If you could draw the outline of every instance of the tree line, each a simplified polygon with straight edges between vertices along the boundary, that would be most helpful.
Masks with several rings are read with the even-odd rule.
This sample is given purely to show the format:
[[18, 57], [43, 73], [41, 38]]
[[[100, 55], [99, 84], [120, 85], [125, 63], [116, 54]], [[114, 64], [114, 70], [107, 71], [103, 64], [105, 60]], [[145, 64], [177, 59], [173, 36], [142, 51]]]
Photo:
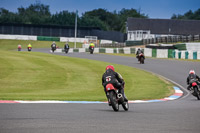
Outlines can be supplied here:
[[[10, 11], [4, 8], [0, 8], [0, 23], [9, 23], [28, 24], [32, 24], [53, 25], [74, 26], [75, 22], [76, 12], [70, 12], [66, 10], [53, 14], [50, 13], [49, 7], [50, 6], [39, 3], [35, 3], [37, 4], [32, 4], [28, 7], [27, 8], [21, 7], [19, 7], [16, 13]], [[132, 8], [130, 9], [126, 9], [124, 8], [117, 12], [117, 11], [110, 12], [105, 9], [99, 8], [100, 9], [95, 9], [91, 11], [88, 11], [82, 14], [82, 16], [77, 16], [78, 21], [77, 25], [80, 27], [98, 27], [103, 30], [108, 31], [116, 31], [125, 32], [126, 26], [125, 22], [126, 22], [128, 17], [143, 18], [148, 18], [148, 15], [146, 15], [142, 13], [138, 10]], [[173, 14], [171, 18], [172, 19], [191, 19], [200, 20], [200, 7], [199, 9], [193, 12], [190, 10], [183, 15], [177, 14], [179, 15]]]
[[[49, 6], [44, 4], [36, 3], [37, 4], [32, 4], [28, 7], [27, 8], [21, 7], [19, 7], [16, 13], [15, 13], [3, 8], [0, 8], [0, 23], [9, 23], [28, 24], [32, 24], [53, 25], [74, 26], [75, 22], [76, 12], [70, 12], [66, 10], [53, 14], [50, 13]], [[125, 23], [128, 17], [147, 18], [149, 17], [141, 12], [140, 14], [140, 10], [132, 9], [122, 9], [122, 10], [118, 12], [116, 11], [110, 12], [105, 9], [100, 8], [90, 11], [88, 11], [82, 14], [82, 16], [77, 15], [77, 25], [81, 27], [98, 27], [103, 30], [108, 31], [116, 31], [125, 32]]]
[[177, 14], [173, 14], [171, 18], [172, 19], [180, 19], [193, 20], [200, 20], [200, 8], [198, 9], [197, 10], [193, 12], [194, 11], [190, 10], [184, 14], [183, 15], [179, 14], [175, 15]]

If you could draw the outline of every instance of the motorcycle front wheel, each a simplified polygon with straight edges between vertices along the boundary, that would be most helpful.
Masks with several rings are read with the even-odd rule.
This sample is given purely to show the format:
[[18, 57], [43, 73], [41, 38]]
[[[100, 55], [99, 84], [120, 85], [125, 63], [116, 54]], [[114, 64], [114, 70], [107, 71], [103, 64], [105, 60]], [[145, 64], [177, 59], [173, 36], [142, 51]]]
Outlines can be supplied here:
[[122, 105], [123, 109], [126, 111], [128, 111], [129, 107], [129, 106], [128, 102], [124, 102]]
[[200, 93], [197, 87], [194, 87], [194, 91], [196, 94], [197, 99], [200, 100]]
[[110, 99], [111, 105], [114, 111], [118, 111], [119, 109], [119, 105], [117, 101], [117, 98], [115, 97], [117, 97], [114, 91], [110, 91], [109, 93], [109, 97]]

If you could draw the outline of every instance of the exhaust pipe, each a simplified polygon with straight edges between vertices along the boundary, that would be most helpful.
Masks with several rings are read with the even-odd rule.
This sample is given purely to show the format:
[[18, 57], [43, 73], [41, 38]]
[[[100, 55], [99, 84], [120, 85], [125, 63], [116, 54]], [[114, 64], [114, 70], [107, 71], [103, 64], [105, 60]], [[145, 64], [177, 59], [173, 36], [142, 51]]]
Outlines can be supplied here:
[[120, 93], [117, 95], [118, 99], [121, 99], [122, 98], [122, 94]]
[[123, 96], [120, 92], [117, 96], [120, 102], [123, 103], [124, 101], [124, 100]]

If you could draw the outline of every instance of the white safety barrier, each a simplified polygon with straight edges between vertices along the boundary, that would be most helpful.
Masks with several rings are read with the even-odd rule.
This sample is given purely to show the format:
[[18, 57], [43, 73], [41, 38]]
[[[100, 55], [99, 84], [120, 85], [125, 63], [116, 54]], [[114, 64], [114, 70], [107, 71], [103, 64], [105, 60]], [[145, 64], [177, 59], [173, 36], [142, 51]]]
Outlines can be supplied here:
[[95, 48], [94, 51], [94, 53], [99, 53], [99, 48]]
[[[75, 42], [75, 38], [67, 37], [60, 37], [60, 42], [69, 42], [67, 41], [71, 42]], [[84, 38], [76, 38], [76, 42], [82, 42], [80, 43], [88, 42], [88, 39]]]
[[106, 51], [104, 52], [109, 53], [114, 53], [113, 48], [106, 48]]
[[144, 51], [144, 55], [148, 57], [152, 57], [152, 49], [149, 48], [145, 48]]
[[68, 52], [69, 53], [73, 53], [73, 49], [71, 47]]
[[166, 49], [157, 49], [157, 58], [168, 58], [168, 50]]
[[197, 54], [197, 59], [200, 59], [200, 51], [198, 51]]
[[62, 49], [57, 49], [53, 52], [62, 52]]
[[181, 51], [181, 59], [185, 59], [185, 52], [187, 51]]
[[[153, 50], [149, 48], [144, 48], [144, 55], [147, 57], [165, 58], [169, 58], [182, 59], [192, 59], [197, 60], [195, 59], [200, 59], [200, 51], [184, 51], [174, 50], [174, 51], [166, 49], [155, 49]], [[94, 51], [94, 53], [118, 53], [127, 54], [131, 54], [131, 48], [95, 48]], [[69, 51], [69, 53], [80, 52], [78, 53], [86, 52], [89, 50], [85, 48], [79, 48], [73, 49], [75, 48], [70, 48]], [[62, 49], [58, 49], [54, 52], [62, 52]]]
[[0, 39], [6, 39], [19, 40], [37, 40], [37, 36], [33, 36], [23, 35], [6, 35], [0, 34]]
[[188, 53], [188, 59], [193, 59], [193, 51], [188, 51], [189, 55]]
[[86, 52], [86, 49], [84, 48], [79, 48], [79, 52], [82, 53], [82, 52]]
[[175, 51], [175, 58], [178, 59], [179, 57], [178, 56], [178, 52], [180, 51], [176, 50]]
[[124, 52], [124, 54], [131, 54], [131, 52], [130, 48], [123, 48]]

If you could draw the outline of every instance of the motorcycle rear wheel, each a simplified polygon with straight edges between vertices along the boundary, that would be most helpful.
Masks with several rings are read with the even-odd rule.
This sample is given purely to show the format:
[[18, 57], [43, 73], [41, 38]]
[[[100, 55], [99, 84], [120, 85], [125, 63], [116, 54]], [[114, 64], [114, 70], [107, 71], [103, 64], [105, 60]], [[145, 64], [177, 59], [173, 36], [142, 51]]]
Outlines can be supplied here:
[[140, 62], [140, 64], [144, 64], [144, 57], [141, 57]]
[[109, 92], [109, 96], [111, 104], [111, 105], [114, 111], [119, 111], [119, 105], [117, 101], [117, 98], [115, 97], [117, 97], [115, 93], [113, 92], [115, 91], [111, 91]]

